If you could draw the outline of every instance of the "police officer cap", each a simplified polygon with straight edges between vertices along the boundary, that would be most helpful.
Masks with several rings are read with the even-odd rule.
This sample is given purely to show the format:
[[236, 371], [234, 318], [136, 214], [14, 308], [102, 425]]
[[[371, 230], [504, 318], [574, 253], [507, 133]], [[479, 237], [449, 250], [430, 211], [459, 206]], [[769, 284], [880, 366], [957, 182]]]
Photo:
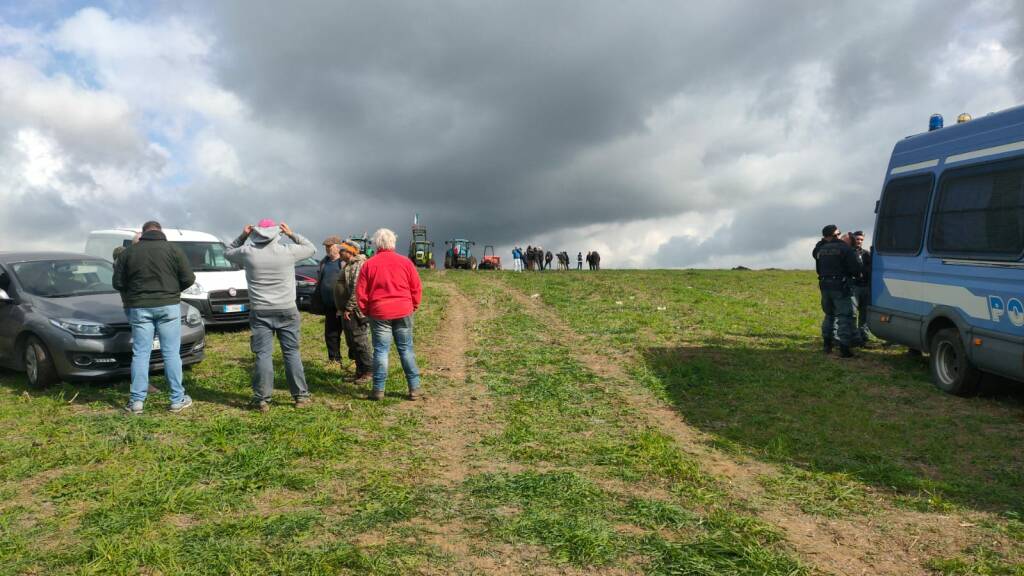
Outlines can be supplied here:
[[837, 226], [833, 224], [823, 226], [822, 232], [822, 236], [826, 238], [834, 236], [838, 230]]

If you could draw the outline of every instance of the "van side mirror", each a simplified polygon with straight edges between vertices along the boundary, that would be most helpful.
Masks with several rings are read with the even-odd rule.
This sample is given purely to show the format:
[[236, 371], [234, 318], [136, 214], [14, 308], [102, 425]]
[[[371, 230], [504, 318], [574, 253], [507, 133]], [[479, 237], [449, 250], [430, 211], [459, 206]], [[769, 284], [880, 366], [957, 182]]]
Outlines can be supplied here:
[[5, 290], [9, 287], [10, 283], [10, 278], [6, 271], [0, 271], [0, 289]]
[[874, 208], [874, 212], [877, 216], [880, 206], [880, 200], [876, 200], [875, 206]]

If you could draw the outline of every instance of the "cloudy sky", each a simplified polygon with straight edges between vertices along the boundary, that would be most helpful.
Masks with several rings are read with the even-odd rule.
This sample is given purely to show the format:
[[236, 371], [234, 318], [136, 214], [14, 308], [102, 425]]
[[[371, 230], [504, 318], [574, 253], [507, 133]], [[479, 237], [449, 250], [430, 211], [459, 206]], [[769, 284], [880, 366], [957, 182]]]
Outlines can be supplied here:
[[330, 234], [352, 235], [384, 226], [397, 230], [402, 244], [417, 211], [437, 241], [459, 235], [497, 246], [504, 257], [515, 242], [571, 252], [599, 250], [611, 267], [810, 267], [809, 249], [824, 223], [871, 231], [873, 209], [891, 148], [899, 138], [925, 130], [930, 113], [941, 112], [949, 123], [964, 110], [977, 116], [1020, 104], [1024, 90], [1024, 0], [831, 2], [532, 1], [485, 2], [462, 0], [142, 3], [131, 1], [2, 0], [0, 9], [0, 249], [81, 248], [88, 230], [157, 220], [232, 238], [244, 224], [265, 217], [283, 220], [317, 241]]

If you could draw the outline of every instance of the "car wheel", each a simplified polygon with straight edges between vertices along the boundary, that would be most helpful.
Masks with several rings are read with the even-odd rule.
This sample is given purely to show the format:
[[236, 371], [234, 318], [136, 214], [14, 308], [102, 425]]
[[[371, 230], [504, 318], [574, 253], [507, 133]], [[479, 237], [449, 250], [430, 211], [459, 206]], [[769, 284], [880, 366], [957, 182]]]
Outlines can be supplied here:
[[24, 347], [23, 361], [27, 376], [29, 385], [34, 388], [44, 388], [53, 384], [57, 381], [56, 370], [52, 359], [44, 344], [37, 337], [28, 337]]
[[946, 328], [936, 333], [931, 342], [930, 353], [930, 369], [934, 384], [942, 391], [959, 396], [969, 396], [978, 392], [981, 374], [970, 362], [958, 331], [952, 328]]

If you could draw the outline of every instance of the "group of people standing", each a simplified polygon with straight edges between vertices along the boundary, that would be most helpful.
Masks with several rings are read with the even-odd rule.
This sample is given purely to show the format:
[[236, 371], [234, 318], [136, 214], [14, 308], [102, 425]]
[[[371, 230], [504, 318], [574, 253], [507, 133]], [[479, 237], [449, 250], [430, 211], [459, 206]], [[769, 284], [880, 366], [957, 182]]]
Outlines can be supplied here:
[[[325, 337], [331, 359], [340, 361], [340, 327], [356, 366], [354, 382], [373, 382], [368, 399], [382, 400], [388, 372], [388, 355], [393, 341], [398, 349], [408, 387], [410, 401], [421, 397], [420, 377], [413, 348], [413, 317], [421, 302], [422, 288], [417, 270], [409, 259], [395, 253], [396, 235], [389, 229], [379, 229], [372, 238], [377, 254], [368, 260], [355, 244], [333, 236], [323, 242], [329, 255], [321, 262], [319, 291], [325, 316]], [[296, 409], [308, 406], [311, 401], [299, 349], [301, 316], [296, 306], [295, 263], [316, 254], [315, 245], [283, 224], [266, 218], [255, 225], [247, 225], [225, 252], [225, 259], [244, 268], [249, 294], [250, 347], [255, 359], [251, 380], [253, 396], [248, 407], [263, 412], [269, 411], [274, 384], [273, 340], [278, 339], [284, 361], [285, 375]], [[155, 335], [160, 340], [165, 374], [170, 390], [171, 412], [179, 412], [193, 405], [183, 386], [180, 353], [180, 294], [196, 281], [182, 250], [167, 240], [158, 221], [145, 222], [139, 239], [115, 258], [113, 286], [120, 291], [132, 331], [133, 346], [131, 394], [125, 410], [132, 414], [142, 414], [149, 389], [149, 362]]]
[[870, 335], [867, 324], [867, 308], [870, 303], [871, 287], [871, 252], [863, 249], [864, 234], [861, 230], [843, 235], [835, 224], [829, 224], [822, 229], [822, 237], [811, 252], [815, 260], [824, 317], [822, 325], [823, 350], [827, 355], [838, 345], [841, 357], [848, 358], [854, 356], [850, 348], [868, 345]]
[[329, 361], [341, 363], [340, 345], [341, 335], [344, 334], [349, 359], [355, 363], [354, 384], [372, 382], [369, 400], [383, 399], [388, 368], [388, 355], [393, 341], [397, 348], [408, 385], [408, 399], [415, 400], [421, 396], [420, 378], [413, 347], [413, 315], [422, 301], [422, 287], [417, 270], [411, 260], [395, 252], [397, 237], [391, 230], [381, 229], [374, 234], [372, 242], [377, 250], [372, 258], [365, 257], [355, 242], [335, 236], [328, 237], [323, 243], [326, 254], [319, 264], [316, 289], [311, 302], [311, 312], [325, 316], [324, 335]]
[[[569, 270], [571, 256], [565, 251], [555, 254], [550, 251], [546, 251], [541, 247], [528, 246], [525, 252], [520, 246], [515, 246], [512, 251], [513, 265], [513, 271], [520, 272], [524, 270], [541, 271], [551, 268], [552, 261], [557, 257], [559, 269], [564, 270]], [[589, 251], [585, 257], [590, 270], [598, 270], [600, 266], [600, 255], [595, 251]], [[582, 252], [577, 253], [577, 270], [581, 270], [584, 259]]]

